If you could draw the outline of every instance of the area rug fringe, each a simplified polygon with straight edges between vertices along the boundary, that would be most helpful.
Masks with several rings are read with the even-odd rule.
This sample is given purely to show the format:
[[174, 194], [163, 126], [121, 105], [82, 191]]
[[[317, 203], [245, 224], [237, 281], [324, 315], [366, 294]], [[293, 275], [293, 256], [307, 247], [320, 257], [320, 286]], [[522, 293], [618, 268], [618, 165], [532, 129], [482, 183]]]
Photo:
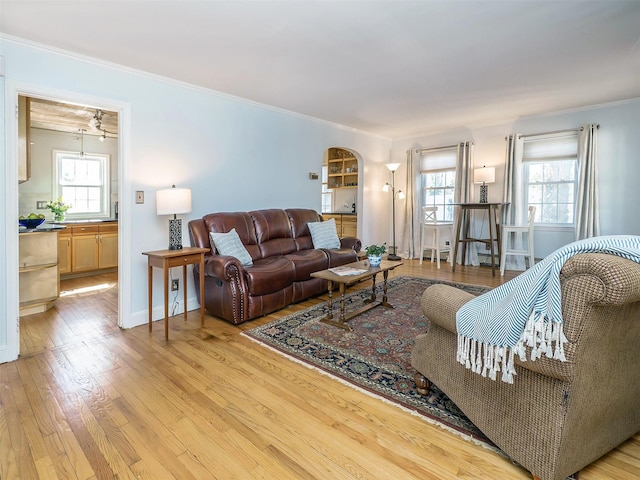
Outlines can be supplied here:
[[474, 444], [495, 452], [500, 454], [506, 456], [500, 449], [475, 438], [445, 424], [427, 415], [402, 405], [374, 392], [356, 385], [325, 370], [288, 354], [276, 348], [266, 344], [248, 335], [244, 331], [240, 334], [263, 347], [275, 352], [295, 363], [302, 365], [323, 375], [331, 378], [353, 389], [361, 392], [369, 396], [380, 400], [387, 404], [406, 412], [442, 429], [458, 436]]

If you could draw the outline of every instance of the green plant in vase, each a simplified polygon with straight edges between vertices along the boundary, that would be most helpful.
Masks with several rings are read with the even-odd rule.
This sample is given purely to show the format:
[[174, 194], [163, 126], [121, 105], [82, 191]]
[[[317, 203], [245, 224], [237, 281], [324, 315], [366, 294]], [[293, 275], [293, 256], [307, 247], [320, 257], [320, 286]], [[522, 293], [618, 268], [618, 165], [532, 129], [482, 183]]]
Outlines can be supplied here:
[[386, 251], [386, 242], [381, 245], [371, 245], [364, 248], [365, 252], [367, 255], [369, 262], [371, 266], [379, 266], [383, 255]]
[[54, 217], [54, 221], [63, 221], [66, 217], [66, 211], [72, 206], [63, 202], [62, 197], [58, 197], [57, 201], [49, 201], [46, 206], [53, 213]]

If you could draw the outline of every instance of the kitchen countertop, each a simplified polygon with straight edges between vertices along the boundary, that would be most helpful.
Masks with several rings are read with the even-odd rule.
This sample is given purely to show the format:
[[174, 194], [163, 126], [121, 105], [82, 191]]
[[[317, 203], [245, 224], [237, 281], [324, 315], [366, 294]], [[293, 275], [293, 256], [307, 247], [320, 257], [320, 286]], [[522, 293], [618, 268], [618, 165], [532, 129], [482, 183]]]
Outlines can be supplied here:
[[65, 220], [61, 222], [45, 222], [55, 225], [63, 225], [85, 223], [95, 223], [112, 222], [116, 222], [119, 220], [116, 218], [103, 218], [99, 219], [87, 219], [69, 220]]
[[324, 212], [321, 214], [336, 215], [351, 215], [356, 216], [357, 214], [357, 212], [345, 211], [336, 211], [334, 212]]
[[31, 233], [48, 232], [60, 230], [67, 228], [69, 226], [77, 224], [92, 223], [117, 222], [119, 220], [112, 218], [106, 219], [92, 219], [70, 220], [66, 220], [62, 222], [48, 221], [42, 224], [35, 228], [29, 229], [19, 226], [19, 233]]
[[25, 228], [21, 226], [19, 228], [19, 233], [32, 233], [49, 232], [61, 230], [67, 228], [63, 225], [56, 225], [50, 224], [45, 222], [37, 227], [29, 229], [30, 228]]

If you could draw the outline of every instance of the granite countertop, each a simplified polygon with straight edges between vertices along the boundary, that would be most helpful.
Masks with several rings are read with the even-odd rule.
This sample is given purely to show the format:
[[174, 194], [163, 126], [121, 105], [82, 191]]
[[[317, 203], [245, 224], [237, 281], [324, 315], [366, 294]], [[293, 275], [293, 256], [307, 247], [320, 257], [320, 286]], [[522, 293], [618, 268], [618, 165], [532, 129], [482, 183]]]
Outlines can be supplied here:
[[20, 226], [19, 229], [19, 233], [34, 233], [49, 232], [61, 230], [67, 228], [63, 225], [56, 225], [45, 222], [37, 227], [31, 229]]
[[61, 221], [63, 222], [48, 221], [42, 224], [35, 228], [29, 229], [19, 226], [19, 233], [31, 233], [48, 232], [60, 230], [67, 228], [69, 226], [77, 224], [90, 223], [118, 222], [118, 220], [114, 218], [106, 218], [104, 219], [91, 219], [69, 220]]
[[333, 212], [323, 212], [324, 214], [337, 215], [351, 215], [356, 216], [357, 214], [357, 212], [345, 211], [335, 211]]
[[55, 225], [80, 224], [78, 223], [95, 223], [112, 222], [116, 222], [119, 220], [116, 218], [102, 218], [98, 219], [87, 219], [69, 220], [65, 220], [61, 222], [45, 222]]

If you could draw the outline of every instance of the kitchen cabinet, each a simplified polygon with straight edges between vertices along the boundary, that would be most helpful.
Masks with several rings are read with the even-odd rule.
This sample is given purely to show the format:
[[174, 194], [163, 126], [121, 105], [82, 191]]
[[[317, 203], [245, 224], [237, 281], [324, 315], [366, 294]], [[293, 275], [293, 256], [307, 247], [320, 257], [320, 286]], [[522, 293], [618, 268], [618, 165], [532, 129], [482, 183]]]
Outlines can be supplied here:
[[357, 216], [353, 215], [342, 215], [342, 237], [357, 237]]
[[100, 236], [98, 252], [98, 260], [99, 268], [113, 268], [118, 266], [118, 223], [106, 223], [99, 226], [99, 234]]
[[99, 238], [98, 225], [84, 226], [71, 226], [72, 234], [71, 238], [72, 250], [72, 272], [79, 272], [95, 270], [99, 268], [98, 256]]
[[322, 216], [324, 220], [328, 220], [332, 218], [335, 220], [337, 233], [339, 238], [350, 237], [357, 237], [357, 215], [350, 213], [323, 213]]
[[71, 233], [70, 229], [66, 228], [59, 231], [58, 238], [58, 261], [59, 273], [62, 275], [71, 272]]
[[60, 273], [82, 273], [118, 267], [118, 222], [103, 222], [101, 223], [84, 223], [80, 225], [72, 225], [67, 228], [66, 239], [59, 240], [59, 256], [68, 259], [68, 265]]
[[43, 312], [52, 307], [60, 292], [58, 264], [58, 231], [47, 231], [35, 232], [19, 233], [19, 288], [20, 316]]
[[31, 173], [31, 156], [30, 154], [31, 146], [30, 135], [31, 137], [30, 102], [30, 98], [19, 95], [18, 100], [18, 182], [21, 183], [29, 180]]

